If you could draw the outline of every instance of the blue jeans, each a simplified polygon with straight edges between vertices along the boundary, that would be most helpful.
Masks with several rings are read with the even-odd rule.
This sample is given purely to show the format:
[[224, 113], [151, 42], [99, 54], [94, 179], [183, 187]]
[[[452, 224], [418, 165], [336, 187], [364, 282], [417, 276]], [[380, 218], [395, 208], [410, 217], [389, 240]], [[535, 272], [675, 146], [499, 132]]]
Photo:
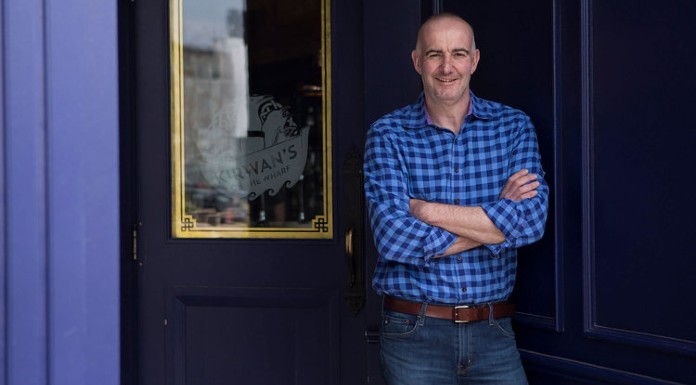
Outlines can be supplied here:
[[426, 305], [418, 316], [384, 310], [382, 315], [381, 352], [383, 375], [388, 385], [461, 385], [465, 384], [518, 385], [528, 385], [520, 359], [510, 318], [491, 319], [484, 321], [457, 324], [452, 321], [422, 316]]

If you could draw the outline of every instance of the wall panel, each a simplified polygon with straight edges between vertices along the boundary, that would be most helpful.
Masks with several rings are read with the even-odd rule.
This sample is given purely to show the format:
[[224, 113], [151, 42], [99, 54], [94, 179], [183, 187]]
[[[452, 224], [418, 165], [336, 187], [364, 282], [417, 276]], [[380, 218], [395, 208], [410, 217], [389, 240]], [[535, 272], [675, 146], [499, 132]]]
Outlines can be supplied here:
[[455, 13], [470, 21], [475, 32], [477, 48], [481, 51], [481, 59], [476, 72], [472, 77], [472, 90], [477, 96], [501, 102], [525, 111], [531, 118], [536, 128], [546, 179], [551, 188], [549, 217], [544, 238], [538, 243], [522, 248], [519, 253], [518, 280], [514, 295], [518, 310], [517, 321], [543, 329], [559, 330], [563, 328], [562, 302], [563, 280], [560, 269], [562, 265], [562, 255], [557, 252], [557, 245], [560, 240], [556, 229], [560, 224], [557, 210], [560, 206], [558, 191], [560, 175], [556, 166], [562, 147], [558, 114], [560, 106], [558, 88], [561, 84], [555, 58], [559, 53], [555, 36], [557, 18], [553, 0], [533, 1], [494, 0], [485, 2], [463, 1], [443, 1], [442, 11]]
[[115, 3], [110, 6], [82, 0], [51, 1], [5, 0], [0, 3], [0, 82], [2, 133], [2, 237], [2, 301], [0, 384], [44, 385], [117, 384], [119, 380], [118, 348], [118, 258], [118, 90], [116, 24]]
[[586, 93], [585, 97], [586, 173], [586, 233], [584, 255], [586, 274], [586, 330], [595, 338], [607, 338], [619, 343], [642, 344], [671, 351], [696, 353], [696, 331], [693, 327], [696, 311], [684, 297], [696, 292], [696, 281], [692, 280], [694, 253], [689, 241], [692, 236], [692, 221], [696, 211], [691, 193], [685, 183], [696, 162], [696, 133], [690, 116], [696, 79], [692, 69], [696, 51], [696, 25], [692, 24], [696, 11], [696, 3], [672, 0], [655, 7], [653, 2], [644, 1], [627, 3], [615, 0], [588, 2]]
[[530, 114], [539, 134], [542, 157], [553, 197], [546, 237], [538, 244], [521, 250], [516, 292], [518, 341], [531, 384], [696, 384], [695, 313], [690, 294], [696, 291], [693, 279], [694, 255], [690, 241], [696, 210], [687, 187], [696, 158], [696, 135], [690, 113], [696, 79], [692, 69], [696, 53], [695, 3], [683, 0], [623, 2], [619, 0], [537, 1], [442, 1], [443, 10], [457, 13], [472, 21], [483, 58], [472, 80], [473, 92], [523, 109]]
[[598, 366], [579, 361], [568, 359], [522, 350], [521, 352], [526, 364], [526, 370], [530, 384], [539, 385], [595, 385], [599, 384], [608, 385], [675, 385], [679, 383], [640, 375], [607, 367]]

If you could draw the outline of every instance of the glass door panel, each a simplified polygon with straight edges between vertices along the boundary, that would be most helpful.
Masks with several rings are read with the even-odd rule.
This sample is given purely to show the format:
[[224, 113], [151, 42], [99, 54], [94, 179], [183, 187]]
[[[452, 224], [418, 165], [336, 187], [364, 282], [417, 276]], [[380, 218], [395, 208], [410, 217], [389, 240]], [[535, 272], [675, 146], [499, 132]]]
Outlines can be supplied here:
[[171, 74], [172, 234], [176, 238], [333, 238], [331, 157], [329, 4], [327, 0], [305, 0], [289, 2], [280, 0], [172, 0], [170, 4], [171, 42]]

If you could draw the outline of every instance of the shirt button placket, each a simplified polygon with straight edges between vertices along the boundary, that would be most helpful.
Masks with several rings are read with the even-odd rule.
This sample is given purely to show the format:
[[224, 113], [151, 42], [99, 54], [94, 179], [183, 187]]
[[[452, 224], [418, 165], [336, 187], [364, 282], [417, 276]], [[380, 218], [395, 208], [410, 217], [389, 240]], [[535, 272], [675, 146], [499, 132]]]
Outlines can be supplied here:
[[[458, 175], [460, 171], [460, 168], [457, 166], [455, 166], [453, 170], [454, 176], [455, 174], [455, 179], [458, 179]], [[455, 198], [453, 201], [453, 202], [455, 205], [459, 205], [460, 204], [460, 200], [459, 198]]]

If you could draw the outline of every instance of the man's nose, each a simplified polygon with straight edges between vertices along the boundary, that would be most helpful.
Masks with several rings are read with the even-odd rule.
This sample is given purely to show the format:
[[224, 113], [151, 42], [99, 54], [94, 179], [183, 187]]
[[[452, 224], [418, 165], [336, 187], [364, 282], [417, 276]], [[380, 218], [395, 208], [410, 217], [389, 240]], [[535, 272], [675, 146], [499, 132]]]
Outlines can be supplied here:
[[442, 61], [440, 65], [441, 69], [441, 71], [445, 72], [449, 72], [452, 68], [451, 57], [447, 55], [444, 55]]

